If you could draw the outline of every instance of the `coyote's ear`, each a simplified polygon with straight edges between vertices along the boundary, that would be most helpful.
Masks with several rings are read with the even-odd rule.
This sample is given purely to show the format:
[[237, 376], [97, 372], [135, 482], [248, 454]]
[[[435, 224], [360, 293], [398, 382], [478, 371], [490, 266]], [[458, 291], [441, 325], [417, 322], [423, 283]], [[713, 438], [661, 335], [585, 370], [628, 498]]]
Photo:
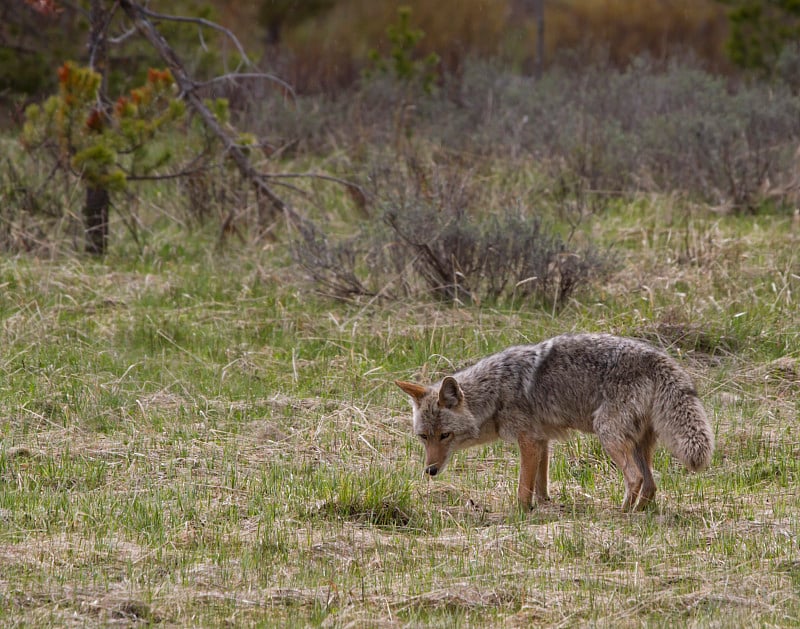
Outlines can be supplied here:
[[448, 375], [442, 382], [439, 392], [438, 406], [451, 409], [460, 405], [464, 399], [464, 395], [462, 390], [456, 379]]
[[428, 390], [425, 386], [408, 382], [400, 381], [399, 380], [394, 383], [411, 397], [417, 403], [425, 396]]

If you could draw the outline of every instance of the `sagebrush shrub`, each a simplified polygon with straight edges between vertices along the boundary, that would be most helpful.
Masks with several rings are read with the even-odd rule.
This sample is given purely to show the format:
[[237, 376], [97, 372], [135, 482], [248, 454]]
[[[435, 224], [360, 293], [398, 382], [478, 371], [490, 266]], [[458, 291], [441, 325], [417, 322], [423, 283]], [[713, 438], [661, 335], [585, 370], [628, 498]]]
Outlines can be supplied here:
[[797, 164], [794, 155], [800, 139], [800, 102], [793, 93], [793, 66], [787, 62], [786, 81], [732, 83], [729, 79], [708, 72], [688, 61], [659, 64], [639, 58], [623, 70], [601, 63], [581, 70], [553, 67], [539, 80], [515, 74], [498, 63], [472, 62], [457, 76], [444, 76], [442, 89], [432, 95], [418, 95], [412, 103], [404, 103], [402, 95], [385, 83], [368, 82], [341, 98], [326, 100], [300, 98], [292, 110], [274, 100], [260, 105], [270, 110], [259, 118], [284, 133], [275, 143], [292, 143], [323, 154], [350, 146], [357, 156], [369, 144], [401, 143], [399, 130], [451, 151], [497, 159], [530, 158], [540, 172], [553, 179], [580, 182], [574, 189], [607, 197], [649, 192], [676, 194], [741, 210], [755, 210], [767, 199], [788, 205], [793, 202], [790, 183], [796, 179]]
[[324, 235], [315, 228], [302, 228], [293, 242], [294, 257], [321, 290], [342, 299], [360, 295], [379, 296], [389, 299], [429, 296], [452, 302], [491, 303], [522, 299], [558, 309], [578, 290], [611, 269], [614, 257], [591, 246], [577, 247], [562, 238], [537, 216], [534, 208], [486, 210], [476, 205], [480, 197], [468, 171], [434, 166], [426, 169], [413, 159], [405, 167], [371, 180], [381, 182], [373, 192], [379, 208], [372, 220], [362, 224], [357, 233], [337, 240]]

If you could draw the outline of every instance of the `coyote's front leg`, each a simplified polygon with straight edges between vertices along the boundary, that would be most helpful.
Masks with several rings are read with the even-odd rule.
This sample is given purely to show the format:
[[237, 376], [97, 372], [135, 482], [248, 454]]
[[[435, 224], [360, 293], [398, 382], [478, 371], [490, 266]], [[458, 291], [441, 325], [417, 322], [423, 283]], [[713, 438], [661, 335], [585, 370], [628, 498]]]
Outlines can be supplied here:
[[518, 437], [521, 459], [518, 492], [518, 500], [520, 507], [527, 510], [531, 508], [532, 498], [535, 493], [538, 502], [549, 501], [548, 486], [549, 454], [548, 440], [531, 439], [528, 435], [522, 434]]

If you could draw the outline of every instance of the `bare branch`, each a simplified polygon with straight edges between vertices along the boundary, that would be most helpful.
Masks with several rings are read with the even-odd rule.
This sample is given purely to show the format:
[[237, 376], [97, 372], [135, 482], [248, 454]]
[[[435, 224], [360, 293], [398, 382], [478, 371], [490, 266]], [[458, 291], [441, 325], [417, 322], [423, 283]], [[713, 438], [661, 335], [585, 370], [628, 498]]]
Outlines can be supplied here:
[[276, 186], [280, 186], [285, 189], [286, 189], [303, 196], [308, 196], [308, 191], [302, 189], [298, 187], [291, 184], [285, 183], [280, 181], [276, 181], [275, 184]]
[[357, 184], [335, 176], [319, 173], [268, 173], [263, 176], [272, 179], [308, 178], [327, 180], [338, 183], [348, 188], [352, 187], [362, 189]]
[[108, 28], [116, 12], [116, 6], [109, 11], [104, 13], [101, 8], [100, 4], [93, 3], [91, 17], [92, 22], [91, 35], [89, 45], [89, 66], [94, 69], [99, 68], [105, 82], [105, 68], [107, 61], [105, 58], [107, 54], [107, 36]]
[[116, 45], [123, 43], [136, 34], [136, 30], [134, 27], [115, 37], [108, 38], [109, 43]]
[[179, 171], [170, 173], [153, 175], [126, 175], [126, 181], [157, 181], [177, 179], [212, 170], [212, 167], [208, 166], [198, 167], [199, 168], [186, 169]]
[[335, 176], [318, 173], [272, 173], [270, 174], [264, 174], [264, 178], [273, 179], [277, 184], [296, 189], [294, 186], [291, 186], [279, 180], [285, 179], [300, 178], [309, 178], [330, 181], [342, 185], [347, 191], [358, 208], [363, 214], [367, 215], [367, 197], [362, 187], [355, 183]]
[[276, 83], [290, 94], [293, 99], [297, 97], [292, 86], [278, 77], [269, 73], [262, 73], [229, 73], [209, 80], [201, 83], [196, 83], [197, 87], [207, 87], [220, 82], [235, 82], [239, 79], [265, 79]]
[[228, 29], [214, 22], [201, 18], [180, 16], [176, 16], [158, 13], [137, 5], [137, 10], [143, 15], [150, 18], [178, 22], [198, 24], [221, 32], [227, 36], [234, 44], [246, 65], [250, 67], [255, 67], [247, 55], [243, 47], [234, 33]]

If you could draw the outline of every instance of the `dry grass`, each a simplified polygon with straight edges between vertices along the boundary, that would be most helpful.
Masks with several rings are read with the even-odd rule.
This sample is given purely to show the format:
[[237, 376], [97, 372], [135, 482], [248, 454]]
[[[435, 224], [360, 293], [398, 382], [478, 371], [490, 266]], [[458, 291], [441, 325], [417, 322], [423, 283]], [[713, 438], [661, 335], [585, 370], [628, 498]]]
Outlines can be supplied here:
[[[696, 217], [681, 222], [678, 204], [657, 200], [622, 207], [587, 227], [593, 239], [617, 242], [623, 267], [582, 301], [571, 300], [559, 315], [536, 310], [368, 302], [344, 305], [316, 297], [298, 279], [270, 271], [276, 255], [271, 249], [217, 257], [197, 251], [195, 259], [45, 263], [18, 257], [0, 262], [4, 394], [0, 398], [0, 621], [14, 625], [322, 625], [581, 625], [796, 626], [800, 612], [798, 395], [800, 391], [797, 237], [785, 217]], [[692, 371], [716, 428], [718, 449], [709, 471], [692, 476], [661, 450], [654, 460], [659, 491], [654, 508], [638, 515], [621, 513], [622, 478], [593, 439], [582, 436], [556, 446], [551, 471], [553, 501], [524, 515], [515, 511], [516, 448], [502, 443], [459, 454], [443, 478], [422, 478], [418, 445], [409, 437], [407, 401], [390, 383], [395, 377], [430, 379], [504, 346], [579, 328], [641, 336], [668, 348]]]

